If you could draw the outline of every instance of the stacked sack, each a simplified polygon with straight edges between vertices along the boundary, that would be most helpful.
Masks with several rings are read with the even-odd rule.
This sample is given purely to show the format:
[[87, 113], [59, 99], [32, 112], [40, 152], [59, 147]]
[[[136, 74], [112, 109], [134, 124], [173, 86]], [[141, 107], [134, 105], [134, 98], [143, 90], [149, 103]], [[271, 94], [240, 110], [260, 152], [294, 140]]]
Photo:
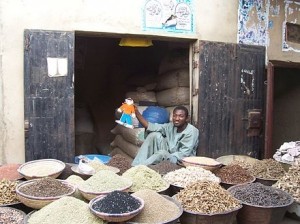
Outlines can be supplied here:
[[121, 125], [116, 125], [111, 131], [112, 134], [116, 135], [115, 139], [110, 143], [112, 149], [111, 156], [113, 156], [117, 154], [120, 154], [124, 156], [130, 160], [133, 160], [137, 153], [144, 140], [144, 128], [135, 128], [133, 129], [127, 128]]
[[172, 49], [169, 54], [165, 56], [160, 65], [159, 71], [159, 75], [157, 79], [157, 84], [155, 90], [156, 94], [156, 98], [158, 105], [166, 108], [170, 113], [170, 122], [172, 119], [172, 112], [175, 107], [179, 105], [183, 105], [189, 109], [190, 99], [190, 91], [189, 68], [189, 53], [187, 49]]
[[[185, 49], [173, 49], [163, 58], [159, 68], [158, 76], [152, 75], [152, 79], [147, 75], [141, 76], [139, 75], [129, 80], [127, 84], [135, 88], [135, 91], [130, 91], [126, 93], [126, 98], [132, 98], [139, 111], [148, 121], [156, 123], [166, 123], [172, 120], [172, 113], [174, 108], [179, 105], [183, 105], [189, 109], [190, 100], [189, 63], [189, 52]], [[131, 129], [118, 125], [110, 132], [116, 135], [114, 139], [111, 143], [112, 150], [111, 155], [120, 154], [132, 160], [134, 159], [138, 151], [144, 140], [144, 128], [140, 126], [138, 120], [134, 117], [133, 122], [134, 129]], [[156, 106], [140, 106], [139, 103], [145, 101]]]

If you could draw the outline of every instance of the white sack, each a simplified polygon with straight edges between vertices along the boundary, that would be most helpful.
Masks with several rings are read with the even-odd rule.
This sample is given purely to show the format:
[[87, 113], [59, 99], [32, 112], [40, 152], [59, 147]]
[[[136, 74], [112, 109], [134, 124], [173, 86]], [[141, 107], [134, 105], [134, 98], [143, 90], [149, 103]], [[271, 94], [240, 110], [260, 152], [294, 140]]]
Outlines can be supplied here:
[[113, 155], [119, 154], [123, 156], [129, 160], [131, 163], [133, 160], [133, 158], [131, 157], [119, 148], [118, 147], [114, 147], [116, 148], [113, 148], [110, 154], [110, 156], [115, 156]]
[[145, 129], [143, 128], [135, 128], [133, 129], [127, 128], [121, 125], [117, 125], [111, 130], [111, 134], [112, 133], [116, 135], [122, 135], [123, 139], [135, 145], [140, 146], [141, 146], [144, 141], [144, 135]]
[[127, 92], [126, 94], [126, 98], [132, 98], [135, 103], [139, 103], [140, 101], [144, 101], [157, 102], [155, 92], [153, 91], [140, 92], [136, 91], [131, 91], [133, 92]]
[[181, 105], [186, 105], [190, 103], [189, 100], [190, 91], [188, 87], [178, 87], [170, 89], [169, 89], [157, 92], [156, 94], [156, 98], [159, 105], [162, 106], [167, 107]]
[[189, 68], [183, 68], [181, 69], [173, 70], [160, 75], [160, 76], [157, 83], [156, 90], [160, 91], [161, 90], [170, 89], [176, 87], [189, 87]]
[[117, 135], [113, 141], [112, 140], [111, 145], [113, 148], [117, 147], [119, 148], [133, 158], [135, 157], [139, 149], [139, 146], [137, 146], [131, 143], [126, 141], [121, 135]]
[[189, 49], [177, 48], [178, 49], [173, 49], [169, 51], [167, 55], [165, 55], [161, 61], [158, 74], [162, 74], [168, 71], [169, 71], [181, 68], [189, 67]]

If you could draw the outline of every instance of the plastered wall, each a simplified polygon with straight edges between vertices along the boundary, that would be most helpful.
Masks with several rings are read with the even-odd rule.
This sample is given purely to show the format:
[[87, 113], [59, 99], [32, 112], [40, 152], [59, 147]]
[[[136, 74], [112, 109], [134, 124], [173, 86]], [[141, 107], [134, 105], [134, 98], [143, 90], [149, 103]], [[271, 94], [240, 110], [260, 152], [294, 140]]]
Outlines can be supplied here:
[[[144, 0], [50, 0], [1, 0], [0, 3], [0, 164], [17, 162], [20, 163], [24, 162], [24, 115], [23, 62], [23, 37], [24, 29], [33, 29], [102, 32], [117, 34], [118, 33], [140, 34], [193, 39], [197, 39], [235, 43], [239, 42], [237, 36], [238, 30], [238, 26], [240, 18], [238, 12], [240, 1], [232, 0], [221, 1], [219, 0], [193, 0], [193, 9], [195, 29], [192, 33], [182, 33], [143, 31], [141, 26], [142, 22], [141, 13]], [[273, 28], [265, 34], [265, 38], [273, 38], [267, 45], [269, 58], [288, 61], [300, 61], [299, 53], [292, 51], [282, 52], [280, 39], [278, 36], [282, 31], [282, 24], [284, 17], [283, 3], [277, 3], [284, 1], [265, 0], [263, 5], [265, 14], [269, 19], [269, 5], [276, 4], [280, 4], [279, 16], [273, 18]], [[170, 0], [162, 0], [160, 1], [167, 4]], [[249, 12], [255, 14], [255, 8]], [[254, 24], [251, 20], [249, 24]]]

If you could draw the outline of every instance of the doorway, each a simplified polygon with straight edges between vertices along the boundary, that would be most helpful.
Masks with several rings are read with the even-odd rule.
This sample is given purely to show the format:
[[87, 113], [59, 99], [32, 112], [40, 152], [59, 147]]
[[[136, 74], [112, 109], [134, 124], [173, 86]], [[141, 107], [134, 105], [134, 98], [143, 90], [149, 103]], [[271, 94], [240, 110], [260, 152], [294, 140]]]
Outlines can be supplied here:
[[265, 158], [272, 158], [277, 149], [285, 142], [298, 141], [300, 134], [300, 119], [298, 115], [300, 111], [300, 74], [299, 76], [300, 67], [299, 63], [276, 61], [270, 61], [268, 65], [267, 83], [268, 81], [267, 89], [266, 124], [265, 153]]
[[[184, 57], [185, 67], [189, 68], [189, 57], [190, 41], [152, 40], [154, 46], [148, 47], [119, 47], [120, 37], [109, 37], [83, 32], [75, 33], [75, 64], [74, 68], [75, 72], [74, 82], [75, 122], [75, 154], [103, 154], [108, 155], [111, 151], [111, 144], [114, 140], [116, 136], [110, 132], [116, 126], [115, 119], [115, 110], [122, 104], [129, 93], [134, 94], [143, 94], [146, 100], [154, 101], [155, 105], [166, 107], [160, 104], [154, 98], [158, 90], [155, 86], [159, 77], [170, 70], [178, 69], [183, 65], [173, 63], [167, 70], [161, 63], [173, 53], [180, 53]], [[186, 78], [189, 79], [189, 71]], [[138, 105], [140, 102], [134, 102]]]

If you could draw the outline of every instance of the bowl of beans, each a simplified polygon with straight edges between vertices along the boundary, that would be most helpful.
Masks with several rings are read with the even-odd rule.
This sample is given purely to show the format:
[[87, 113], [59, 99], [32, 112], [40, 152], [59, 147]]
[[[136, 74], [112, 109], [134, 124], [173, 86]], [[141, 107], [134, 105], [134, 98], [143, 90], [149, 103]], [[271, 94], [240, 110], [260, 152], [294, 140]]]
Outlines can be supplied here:
[[260, 183], [250, 183], [248, 184], [236, 185], [229, 188], [228, 191], [237, 199], [243, 204], [243, 208], [239, 212], [237, 215], [237, 222], [241, 224], [259, 223], [268, 224], [279, 224], [283, 218], [287, 210], [292, 204], [294, 201], [291, 195], [287, 193], [282, 190], [269, 186], [264, 185]]
[[144, 200], [136, 196], [131, 195], [127, 192], [119, 191], [113, 191], [111, 193], [93, 198], [89, 203], [89, 208], [92, 213], [100, 218], [109, 222], [125, 222], [139, 214], [144, 208]]
[[16, 190], [17, 197], [21, 203], [31, 208], [39, 209], [60, 198], [66, 196], [70, 196], [75, 193], [76, 187], [64, 180], [60, 180], [52, 178], [45, 178], [30, 180], [22, 182], [17, 185]]
[[39, 160], [35, 160], [27, 162], [21, 165], [18, 169], [19, 174], [21, 175], [28, 180], [39, 178], [48, 177], [56, 178], [62, 173], [66, 166], [67, 165], [63, 162], [59, 160], [53, 159], [41, 159]]

